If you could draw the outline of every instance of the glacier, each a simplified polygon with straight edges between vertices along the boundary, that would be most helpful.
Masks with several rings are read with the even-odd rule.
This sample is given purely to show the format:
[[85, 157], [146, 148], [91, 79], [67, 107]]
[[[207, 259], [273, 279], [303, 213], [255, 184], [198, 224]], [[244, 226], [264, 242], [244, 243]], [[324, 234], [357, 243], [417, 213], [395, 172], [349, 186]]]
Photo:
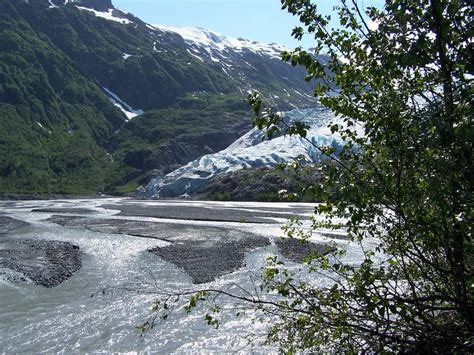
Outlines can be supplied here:
[[281, 163], [297, 160], [301, 162], [316, 163], [325, 158], [315, 146], [330, 146], [338, 148], [342, 146], [343, 142], [340, 136], [331, 132], [327, 125], [340, 121], [332, 112], [324, 108], [314, 108], [310, 109], [297, 109], [283, 113], [283, 119], [289, 124], [297, 121], [305, 123], [309, 128], [305, 139], [299, 136], [282, 135], [269, 140], [264, 132], [254, 128], [241, 137], [228, 147], [222, 151], [204, 156], [191, 162], [184, 166], [163, 176], [152, 179], [145, 188], [137, 189], [137, 197], [159, 198], [184, 197], [191, 195], [207, 184], [210, 178], [219, 175], [246, 168], [271, 168]]

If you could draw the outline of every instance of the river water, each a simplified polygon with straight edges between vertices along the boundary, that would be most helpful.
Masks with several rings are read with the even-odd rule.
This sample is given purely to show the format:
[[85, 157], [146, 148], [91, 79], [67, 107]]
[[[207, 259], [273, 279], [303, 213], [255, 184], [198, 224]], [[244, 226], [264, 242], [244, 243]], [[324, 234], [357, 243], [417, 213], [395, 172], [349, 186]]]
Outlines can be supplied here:
[[[258, 338], [268, 329], [269, 323], [251, 322], [250, 318], [236, 318], [233, 310], [223, 311], [221, 326], [217, 330], [208, 326], [203, 319], [206, 309], [200, 307], [192, 314], [186, 314], [180, 305], [167, 321], [158, 323], [156, 327], [141, 337], [136, 327], [150, 316], [151, 304], [155, 296], [122, 290], [123, 287], [140, 289], [154, 287], [175, 290], [194, 288], [190, 277], [185, 271], [147, 251], [149, 248], [168, 245], [166, 241], [123, 234], [115, 234], [92, 231], [81, 226], [65, 227], [46, 220], [55, 213], [31, 211], [37, 208], [83, 208], [95, 211], [89, 218], [117, 218], [118, 210], [101, 208], [105, 204], [121, 204], [124, 199], [91, 199], [84, 200], [0, 202], [0, 214], [27, 222], [29, 226], [4, 234], [11, 238], [30, 238], [65, 241], [79, 246], [82, 253], [82, 268], [63, 284], [53, 288], [46, 288], [30, 282], [13, 283], [0, 272], [0, 352], [12, 353], [65, 352], [128, 352], [132, 351], [165, 353], [195, 351], [203, 352], [238, 351], [268, 352], [276, 349], [259, 344]], [[122, 217], [123, 219], [164, 222], [176, 225], [177, 229], [184, 224], [190, 226], [207, 226], [241, 230], [269, 237], [283, 236], [280, 225], [286, 218], [274, 217], [272, 223], [244, 223], [229, 221], [195, 220], [174, 218]], [[309, 215], [313, 206], [305, 205], [306, 210], [285, 204], [189, 202], [136, 202], [142, 206], [160, 205], [173, 207], [192, 204], [197, 208], [217, 209], [228, 208], [247, 212], [272, 211], [274, 216], [296, 209], [299, 215]], [[279, 252], [274, 245], [270, 245], [248, 253], [245, 258], [245, 267], [217, 279], [206, 286], [232, 290], [234, 284], [243, 285], [248, 284], [252, 274], [258, 273], [266, 258]], [[359, 258], [354, 247], [344, 241], [350, 257]], [[255, 337], [257, 341], [248, 346], [247, 335]], [[303, 266], [289, 263], [297, 270]], [[108, 288], [104, 295], [100, 292], [104, 287]]]

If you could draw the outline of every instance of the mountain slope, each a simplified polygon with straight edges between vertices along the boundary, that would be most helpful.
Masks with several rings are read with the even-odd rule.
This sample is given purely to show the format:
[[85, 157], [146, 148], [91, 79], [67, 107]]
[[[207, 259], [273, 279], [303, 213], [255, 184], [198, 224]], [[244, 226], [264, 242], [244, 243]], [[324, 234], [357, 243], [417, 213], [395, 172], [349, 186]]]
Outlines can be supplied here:
[[[249, 120], [243, 100], [246, 89], [257, 88], [281, 108], [309, 105], [311, 88], [302, 80], [304, 73], [276, 59], [280, 47], [273, 45], [259, 45], [249, 41], [230, 39], [206, 30], [194, 29], [196, 38], [190, 38], [181, 30], [149, 25], [132, 15], [116, 9], [110, 0], [50, 0], [20, 1], [0, 0], [0, 192], [41, 192], [88, 193], [141, 182], [155, 169], [167, 172], [206, 153], [218, 151], [233, 141], [247, 129]], [[206, 43], [195, 39], [210, 38]]]
[[114, 173], [110, 175], [110, 185], [114, 186], [129, 185], [123, 192], [132, 192], [138, 185], [146, 184], [152, 176], [163, 175], [185, 164], [206, 154], [220, 151], [232, 143], [250, 128], [250, 119], [248, 115], [248, 107], [239, 96], [216, 96], [201, 94], [197, 94], [191, 97], [180, 100], [179, 107], [175, 108], [148, 111], [144, 115], [130, 121], [111, 139], [110, 147], [114, 152], [114, 159], [123, 164], [117, 164], [117, 168]]
[[138, 19], [128, 15], [124, 15], [134, 20], [126, 23], [110, 20], [99, 15], [105, 12], [91, 11], [74, 3], [69, 3], [60, 7], [51, 8], [46, 11], [42, 8], [38, 8], [33, 11], [29, 6], [22, 13], [34, 27], [43, 33], [62, 51], [76, 63], [84, 74], [94, 79], [133, 107], [145, 110], [168, 107], [173, 104], [175, 99], [186, 92], [206, 90], [214, 93], [231, 91], [231, 86], [223, 74], [214, 71], [193, 58], [181, 46], [181, 39], [177, 36], [169, 36], [160, 43], [161, 52], [155, 51], [157, 37], [149, 27]]
[[12, 191], [48, 193], [46, 192], [83, 193], [89, 191], [90, 185], [99, 190], [103, 179], [101, 168], [108, 161], [104, 148], [114, 131], [124, 123], [123, 117], [93, 81], [83, 76], [72, 61], [60, 51], [45, 36], [39, 36], [17, 10], [18, 4], [1, 0], [0, 5], [0, 167], [0, 192]]
[[300, 108], [305, 107], [312, 103], [313, 98], [311, 88], [303, 79], [305, 73], [299, 68], [295, 68], [281, 60], [280, 53], [288, 49], [283, 46], [274, 43], [270, 44], [265, 44], [240, 38], [231, 38], [210, 30], [191, 27], [154, 25], [156, 28], [167, 33], [176, 33], [182, 37], [186, 45], [186, 51], [194, 57], [208, 65], [212, 65], [224, 72], [235, 84], [240, 93], [245, 93], [252, 88], [268, 94], [267, 100], [275, 106], [285, 109]]

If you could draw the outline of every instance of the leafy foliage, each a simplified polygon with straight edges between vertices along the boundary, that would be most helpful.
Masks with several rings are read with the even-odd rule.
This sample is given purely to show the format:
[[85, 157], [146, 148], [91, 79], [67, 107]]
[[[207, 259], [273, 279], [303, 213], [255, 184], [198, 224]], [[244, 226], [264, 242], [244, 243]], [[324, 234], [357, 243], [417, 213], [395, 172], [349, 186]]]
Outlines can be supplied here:
[[[337, 8], [341, 29], [328, 30], [328, 18], [318, 14], [316, 5], [308, 1], [282, 1], [283, 7], [298, 17], [316, 40], [316, 51], [326, 51], [332, 59], [326, 63], [316, 62], [310, 54], [300, 49], [284, 54], [284, 59], [305, 67], [309, 78], [325, 78], [316, 86], [315, 93], [321, 103], [343, 118], [345, 125], [333, 124], [331, 130], [342, 135], [346, 144], [338, 156], [325, 152], [334, 162], [324, 166], [325, 182], [316, 187], [325, 203], [317, 207], [313, 227], [340, 227], [332, 222], [341, 218], [351, 240], [360, 242], [364, 249], [364, 259], [359, 266], [346, 263], [339, 252], [313, 258], [310, 263], [312, 269], [328, 272], [334, 282], [330, 287], [316, 289], [288, 278], [276, 281], [275, 275], [267, 275], [267, 286], [285, 296], [284, 305], [296, 309], [288, 315], [280, 311], [280, 320], [271, 331], [270, 338], [287, 350], [297, 349], [382, 352], [449, 351], [462, 352], [472, 348], [474, 313], [472, 218], [472, 71], [472, 46], [467, 39], [472, 31], [472, 8], [465, 1], [387, 1], [383, 10], [368, 8], [364, 16], [356, 1], [342, 1]], [[253, 97], [257, 125], [275, 125], [279, 118]], [[290, 127], [289, 132], [304, 135], [304, 127]], [[298, 39], [305, 31], [302, 27], [293, 32]], [[332, 191], [338, 191], [337, 199], [330, 198]], [[368, 19], [378, 27], [368, 27]], [[355, 127], [363, 127], [362, 134]]]
[[[473, 351], [474, 317], [474, 276], [472, 148], [473, 140], [472, 80], [473, 76], [472, 35], [473, 8], [468, 1], [434, 0], [410, 1], [387, 0], [383, 9], [361, 9], [356, 1], [341, 1], [335, 10], [341, 27], [331, 30], [328, 17], [318, 13], [316, 4], [308, 0], [282, 0], [283, 8], [299, 18], [303, 26], [292, 31], [295, 37], [314, 36], [316, 52], [323, 51], [331, 58], [326, 62], [316, 61], [313, 55], [299, 48], [282, 56], [286, 61], [306, 67], [308, 80], [319, 79], [314, 92], [320, 103], [334, 111], [345, 123], [330, 124], [330, 129], [344, 138], [346, 144], [336, 156], [334, 150], [318, 147], [330, 160], [321, 166], [322, 179], [310, 188], [325, 202], [317, 206], [310, 232], [301, 229], [301, 223], [293, 221], [283, 228], [290, 238], [308, 239], [317, 228], [345, 229], [350, 241], [359, 245], [363, 256], [359, 262], [345, 258], [345, 251], [339, 249], [326, 255], [313, 255], [307, 259], [310, 272], [326, 281], [316, 286], [293, 275], [280, 260], [271, 258], [265, 268], [262, 281], [252, 297], [245, 289], [245, 301], [252, 304], [273, 322], [267, 340], [278, 343], [282, 351], [397, 353], [468, 353]], [[281, 133], [281, 116], [275, 113], [254, 93], [249, 98], [255, 113], [254, 124], [272, 134]], [[305, 135], [305, 126], [286, 126], [283, 133]]]

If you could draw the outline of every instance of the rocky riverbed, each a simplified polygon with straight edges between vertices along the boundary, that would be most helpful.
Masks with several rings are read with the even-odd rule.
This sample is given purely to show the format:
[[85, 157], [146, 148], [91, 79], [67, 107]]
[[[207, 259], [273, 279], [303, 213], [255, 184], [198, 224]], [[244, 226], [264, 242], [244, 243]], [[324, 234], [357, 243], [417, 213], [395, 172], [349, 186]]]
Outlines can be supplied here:
[[68, 279], [77, 271], [81, 268], [81, 256], [79, 247], [67, 242], [36, 239], [17, 239], [4, 237], [0, 239], [0, 275], [3, 269], [10, 269], [22, 275], [8, 273], [4, 270], [3, 272], [10, 281], [17, 282], [26, 281], [25, 277], [37, 284], [49, 288], [54, 287], [59, 285]]
[[[0, 275], [5, 275], [6, 279], [12, 282], [25, 282], [29, 279], [35, 283], [49, 288], [57, 286], [72, 276], [81, 266], [81, 258], [79, 247], [70, 243], [58, 241], [27, 238], [13, 238], [6, 236], [6, 233], [20, 229], [31, 225], [24, 221], [4, 216], [0, 216]], [[6, 270], [14, 271], [13, 273]]]
[[[69, 227], [84, 227], [94, 232], [120, 234], [160, 240], [168, 243], [168, 246], [149, 248], [150, 252], [164, 260], [172, 263], [186, 271], [195, 284], [210, 282], [215, 280], [244, 266], [245, 255], [250, 251], [270, 245], [273, 238], [266, 237], [237, 229], [173, 223], [129, 220], [125, 219], [103, 219], [78, 216], [53, 215], [48, 221]], [[277, 239], [273, 241], [284, 256], [293, 261], [302, 262], [306, 255], [316, 252], [326, 252], [331, 249], [325, 244], [320, 244], [312, 242], [304, 242], [294, 239]]]
[[320, 254], [326, 254], [331, 251], [335, 251], [335, 248], [325, 243], [316, 243], [304, 240], [295, 239], [291, 238], [278, 238], [274, 241], [281, 253], [288, 259], [298, 263], [304, 262], [307, 257], [311, 255]]
[[28, 226], [30, 224], [29, 223], [9, 217], [0, 215], [0, 237], [1, 239], [1, 234], [4, 233]]
[[[237, 207], [233, 205], [220, 205], [183, 203], [147, 204], [141, 202], [127, 201], [123, 203], [107, 204], [99, 206], [112, 214], [113, 218], [101, 218], [94, 216], [98, 210], [67, 205], [59, 207], [53, 206], [31, 209], [33, 213], [50, 215], [46, 221], [70, 228], [85, 228], [93, 232], [106, 234], [125, 235], [158, 240], [166, 244], [150, 248], [150, 252], [165, 261], [172, 263], [186, 272], [195, 284], [211, 282], [244, 266], [246, 255], [251, 251], [274, 244], [283, 256], [292, 261], [302, 262], [307, 255], [317, 252], [325, 253], [332, 249], [326, 244], [308, 242], [302, 243], [298, 240], [274, 238], [253, 233], [250, 229], [173, 222], [173, 220], [227, 222], [245, 224], [278, 224], [281, 220], [296, 217], [304, 218], [313, 209], [305, 205], [274, 209], [270, 207], [261, 207], [257, 209]], [[0, 240], [0, 267], [10, 269], [20, 273], [37, 284], [47, 287], [57, 286], [73, 275], [81, 266], [81, 254], [78, 246], [70, 243], [51, 240], [31, 239], [14, 239], [5, 237]], [[28, 223], [8, 217], [0, 216], [0, 231], [6, 232], [27, 226]], [[144, 217], [149, 219], [136, 220]]]
[[102, 207], [108, 209], [115, 209], [120, 211], [119, 216], [148, 217], [168, 219], [190, 220], [197, 221], [231, 222], [252, 223], [280, 223], [281, 218], [285, 220], [299, 216], [302, 218], [308, 218], [304, 215], [312, 212], [312, 208], [305, 207], [295, 204], [294, 208], [278, 209], [277, 211], [270, 209], [249, 209], [235, 208], [233, 204], [227, 205], [223, 204], [215, 206], [211, 204], [193, 204], [175, 203], [171, 202], [164, 205], [144, 205], [132, 202], [130, 203], [115, 205], [103, 205]]
[[198, 284], [210, 282], [215, 280], [219, 277], [243, 267], [245, 255], [251, 251], [269, 245], [270, 241], [266, 238], [253, 235], [248, 235], [245, 237], [234, 241], [222, 242], [203, 243], [192, 241], [176, 244], [165, 247], [159, 247], [150, 249], [149, 251], [165, 260], [174, 264], [184, 269], [192, 279], [193, 283]]
[[[135, 328], [150, 316], [150, 307], [156, 296], [155, 292], [175, 292], [209, 287], [239, 292], [241, 287], [253, 290], [267, 258], [275, 255], [286, 261], [287, 267], [298, 276], [313, 283], [322, 282], [307, 274], [307, 269], [301, 262], [307, 254], [316, 251], [326, 252], [334, 239], [323, 235], [328, 231], [320, 231], [307, 243], [289, 239], [279, 240], [283, 233], [280, 227], [289, 217], [300, 217], [306, 226], [314, 208], [313, 204], [179, 201], [141, 201], [115, 198], [44, 201], [0, 201], [0, 349], [7, 353], [64, 352], [68, 353], [154, 351], [166, 353], [178, 353], [201, 349], [216, 352], [241, 349], [246, 343], [242, 336], [260, 331], [268, 325], [251, 324], [235, 317], [233, 304], [222, 310], [222, 326], [217, 330], [210, 328], [202, 321], [207, 309], [197, 309], [190, 317], [179, 311], [166, 322], [158, 324], [149, 337], [140, 338]], [[247, 350], [258, 352], [273, 351], [262, 346]], [[336, 238], [338, 245], [347, 241]], [[357, 254], [349, 253], [350, 257], [358, 258]]]

